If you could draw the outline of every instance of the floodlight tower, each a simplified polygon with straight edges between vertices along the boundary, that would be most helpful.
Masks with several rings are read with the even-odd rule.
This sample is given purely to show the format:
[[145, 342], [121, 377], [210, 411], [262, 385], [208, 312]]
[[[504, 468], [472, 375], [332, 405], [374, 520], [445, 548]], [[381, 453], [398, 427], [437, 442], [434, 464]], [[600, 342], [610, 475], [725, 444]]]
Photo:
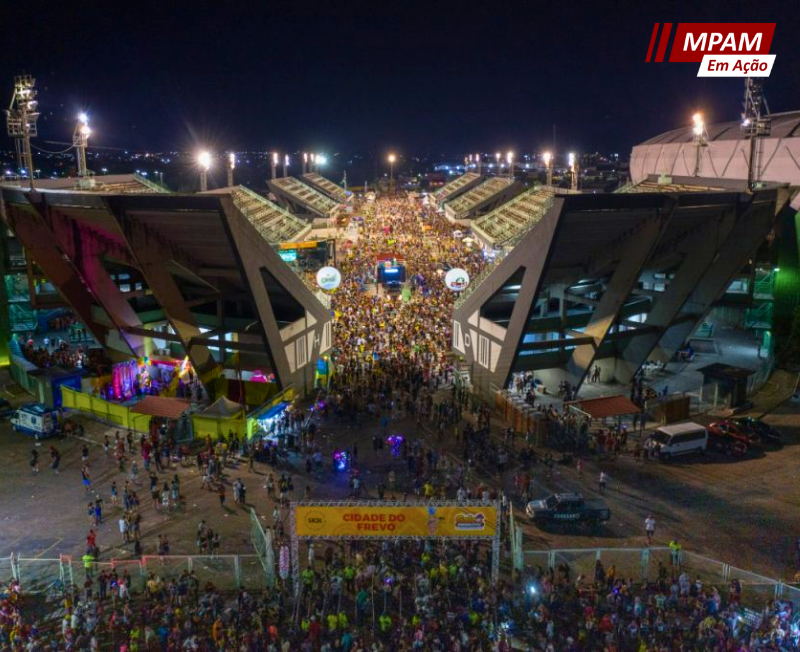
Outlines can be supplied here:
[[200, 169], [200, 191], [205, 193], [208, 189], [208, 172], [211, 166], [212, 159], [211, 154], [207, 151], [201, 151], [197, 157], [197, 162]]
[[274, 180], [276, 177], [276, 170], [279, 160], [279, 156], [277, 152], [273, 152], [271, 156], [271, 178]]
[[475, 154], [475, 157], [477, 169], [477, 173], [481, 175], [481, 171], [482, 163], [480, 154]]
[[394, 165], [396, 161], [396, 155], [393, 153], [388, 156], [388, 161], [390, 165], [390, 193], [394, 195]]
[[552, 155], [549, 151], [544, 153], [542, 157], [545, 164], [546, 176], [546, 186], [552, 186]]
[[695, 167], [693, 176], [697, 177], [700, 175], [702, 151], [703, 147], [707, 146], [707, 134], [703, 117], [701, 113], [697, 112], [692, 116], [693, 124], [693, 139], [696, 149], [696, 154]]
[[315, 172], [316, 162], [317, 156], [315, 153], [311, 153], [310, 156], [310, 172]]
[[571, 175], [571, 190], [577, 191], [578, 187], [578, 165], [575, 153], [570, 152], [568, 155], [568, 161], [570, 169]]
[[236, 163], [236, 156], [234, 152], [230, 152], [228, 158], [229, 165], [227, 171], [227, 186], [231, 188], [234, 184], [234, 171]]
[[34, 174], [32, 154], [30, 139], [37, 136], [37, 122], [39, 115], [37, 108], [38, 103], [36, 99], [35, 79], [29, 75], [15, 76], [14, 85], [14, 91], [10, 105], [6, 112], [7, 134], [19, 143], [17, 147], [28, 173], [30, 188], [34, 189]]
[[512, 181], [514, 177], [514, 171], [513, 164], [514, 154], [512, 151], [508, 151], [506, 157], [509, 167], [509, 177]]
[[302, 173], [304, 176], [307, 172], [308, 162], [308, 154], [307, 152], [303, 152], [302, 157], [303, 162], [302, 165]]
[[286, 177], [287, 175], [287, 168], [289, 164], [289, 155], [285, 154], [283, 161], [282, 177]]
[[762, 150], [762, 138], [771, 135], [771, 119], [768, 106], [763, 91], [761, 78], [747, 77], [745, 81], [745, 94], [743, 107], [741, 131], [744, 137], [750, 140], [750, 154], [748, 164], [748, 188], [752, 190], [759, 180]]
[[501, 153], [499, 152], [495, 152], [495, 157], [498, 169], [498, 175], [501, 167]]
[[88, 143], [88, 139], [91, 134], [91, 130], [88, 124], [88, 114], [81, 112], [78, 117], [78, 121], [73, 134], [73, 146], [76, 150], [76, 154], [78, 171], [78, 176], [82, 178], [89, 174], [86, 161], [86, 150]]

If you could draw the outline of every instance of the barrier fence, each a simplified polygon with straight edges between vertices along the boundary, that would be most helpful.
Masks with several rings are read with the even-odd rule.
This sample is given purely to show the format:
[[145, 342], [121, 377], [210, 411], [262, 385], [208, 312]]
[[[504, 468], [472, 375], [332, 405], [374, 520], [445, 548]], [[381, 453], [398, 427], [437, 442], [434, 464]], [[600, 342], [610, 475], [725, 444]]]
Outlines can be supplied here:
[[717, 560], [687, 551], [681, 551], [675, 560], [670, 549], [665, 547], [642, 548], [555, 549], [539, 551], [527, 550], [523, 552], [524, 566], [531, 568], [555, 568], [564, 563], [568, 564], [574, 577], [582, 575], [590, 580], [594, 578], [596, 562], [600, 561], [607, 572], [613, 564], [616, 578], [638, 581], [657, 579], [660, 563], [671, 573], [676, 570], [685, 571], [693, 582], [698, 578], [706, 585], [717, 585], [721, 589], [733, 580], [738, 580], [742, 589], [742, 604], [760, 609], [766, 601], [781, 598], [790, 600], [800, 608], [800, 588], [785, 583], [781, 581], [738, 568]]
[[26, 558], [19, 555], [12, 554], [5, 558], [0, 558], [0, 583], [6, 584], [13, 579], [19, 581], [25, 593], [47, 593], [60, 590], [69, 585], [83, 586], [88, 574], [96, 578], [103, 571], [110, 572], [114, 571], [120, 576], [127, 572], [131, 578], [131, 588], [136, 591], [143, 590], [150, 576], [156, 576], [167, 582], [180, 579], [185, 574], [193, 574], [201, 588], [211, 582], [219, 591], [250, 590], [261, 590], [268, 586], [264, 568], [258, 555], [178, 556], [145, 556], [138, 559], [129, 559], [91, 562], [86, 565], [81, 559], [63, 555], [57, 559]]

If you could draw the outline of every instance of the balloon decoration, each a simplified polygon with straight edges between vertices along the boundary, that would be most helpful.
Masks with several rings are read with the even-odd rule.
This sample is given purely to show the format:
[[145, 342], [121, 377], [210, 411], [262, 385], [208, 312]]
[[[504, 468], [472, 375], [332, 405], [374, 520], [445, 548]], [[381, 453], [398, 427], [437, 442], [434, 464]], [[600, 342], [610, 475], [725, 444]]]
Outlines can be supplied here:
[[445, 275], [445, 286], [452, 291], [456, 291], [457, 292], [466, 289], [470, 281], [468, 273], [464, 269], [458, 268], [452, 268]]
[[326, 266], [319, 270], [316, 275], [317, 285], [323, 290], [329, 292], [335, 291], [341, 285], [341, 274], [335, 267]]

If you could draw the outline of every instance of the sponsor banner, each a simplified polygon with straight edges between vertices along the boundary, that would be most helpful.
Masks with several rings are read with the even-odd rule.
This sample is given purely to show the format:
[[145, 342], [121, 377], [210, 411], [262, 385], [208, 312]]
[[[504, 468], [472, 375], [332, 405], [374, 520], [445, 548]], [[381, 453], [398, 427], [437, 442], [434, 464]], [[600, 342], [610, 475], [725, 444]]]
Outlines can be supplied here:
[[440, 506], [430, 505], [408, 506], [359, 506], [339, 507], [298, 505], [296, 509], [296, 525], [297, 535], [303, 537], [337, 537], [341, 536], [370, 537], [412, 536], [419, 537], [493, 537], [497, 531], [497, 509], [493, 506]]

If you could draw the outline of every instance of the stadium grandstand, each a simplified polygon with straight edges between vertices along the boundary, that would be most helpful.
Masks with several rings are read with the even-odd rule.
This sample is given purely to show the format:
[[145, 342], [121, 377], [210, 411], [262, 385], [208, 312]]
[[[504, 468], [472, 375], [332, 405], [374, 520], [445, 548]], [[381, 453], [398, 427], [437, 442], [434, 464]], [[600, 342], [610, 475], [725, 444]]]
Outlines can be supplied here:
[[[452, 346], [470, 370], [471, 381], [478, 391], [488, 395], [495, 388], [506, 388], [516, 373], [535, 371], [537, 379], [553, 394], [564, 380], [579, 388], [589, 370], [601, 361], [605, 378], [626, 385], [646, 360], [669, 361], [719, 302], [725, 300], [735, 281], [752, 282], [755, 255], [784, 214], [797, 212], [789, 206], [796, 189], [775, 186], [748, 194], [745, 183], [739, 182], [739, 191], [636, 193], [556, 196], [542, 217], [524, 234], [512, 251], [469, 286], [456, 303]], [[714, 180], [700, 179], [698, 186], [714, 185]]]
[[300, 177], [302, 181], [308, 184], [314, 189], [319, 191], [333, 200], [341, 204], [347, 202], [347, 193], [343, 188], [328, 179], [317, 173], [312, 172], [304, 174]]
[[[138, 174], [118, 174], [114, 175], [89, 176], [81, 178], [69, 177], [50, 179], [36, 179], [37, 188], [49, 190], [79, 190], [83, 192], [94, 192], [114, 194], [159, 193], [169, 193], [167, 188]], [[9, 187], [27, 187], [27, 181], [21, 180], [2, 180], [2, 185]]]
[[480, 174], [472, 172], [468, 172], [449, 182], [435, 192], [433, 196], [436, 204], [441, 207], [444, 203], [451, 200], [467, 191], [480, 183], [483, 178]]
[[287, 242], [293, 242], [303, 239], [311, 230], [311, 224], [293, 215], [281, 207], [244, 186], [237, 186], [228, 190], [235, 206], [256, 228], [266, 241], [275, 246]]
[[636, 184], [653, 175], [661, 175], [736, 180], [749, 179], [751, 157], [754, 156], [754, 181], [797, 184], [800, 176], [800, 110], [769, 115], [769, 126], [764, 135], [757, 138], [746, 137], [741, 119], [708, 126], [701, 138], [696, 135], [691, 125], [670, 131], [650, 139], [632, 149], [630, 164], [631, 181]]
[[498, 176], [488, 178], [478, 185], [451, 200], [444, 202], [445, 215], [450, 222], [473, 219], [492, 210], [515, 195], [519, 186], [513, 179]]
[[277, 198], [278, 202], [285, 206], [290, 212], [296, 215], [312, 219], [317, 218], [328, 219], [335, 218], [341, 209], [341, 205], [321, 192], [293, 177], [280, 177], [268, 181], [268, 186]]
[[474, 236], [488, 247], [495, 248], [512, 245], [526, 232], [538, 222], [552, 203], [554, 193], [552, 189], [532, 188], [498, 207], [493, 211], [477, 219], [471, 226], [471, 230]]
[[[255, 374], [262, 380], [250, 399], [291, 387], [300, 395], [313, 386], [317, 358], [331, 346], [331, 317], [300, 276], [280, 258], [275, 245], [304, 236], [308, 227], [302, 221], [241, 186], [216, 192], [187, 195], [140, 190], [131, 179], [113, 181], [121, 191], [52, 189], [43, 182], [34, 191], [7, 184], [0, 185], [0, 213], [8, 228], [4, 250], [18, 251], [24, 259], [17, 267], [30, 275], [30, 287], [49, 287], [57, 297], [47, 305], [64, 310], [83, 326], [88, 336], [81, 348], [102, 350], [112, 365], [172, 364], [184, 371], [189, 365], [210, 397], [222, 395], [244, 403], [241, 384]], [[41, 297], [30, 296], [31, 305]]]

